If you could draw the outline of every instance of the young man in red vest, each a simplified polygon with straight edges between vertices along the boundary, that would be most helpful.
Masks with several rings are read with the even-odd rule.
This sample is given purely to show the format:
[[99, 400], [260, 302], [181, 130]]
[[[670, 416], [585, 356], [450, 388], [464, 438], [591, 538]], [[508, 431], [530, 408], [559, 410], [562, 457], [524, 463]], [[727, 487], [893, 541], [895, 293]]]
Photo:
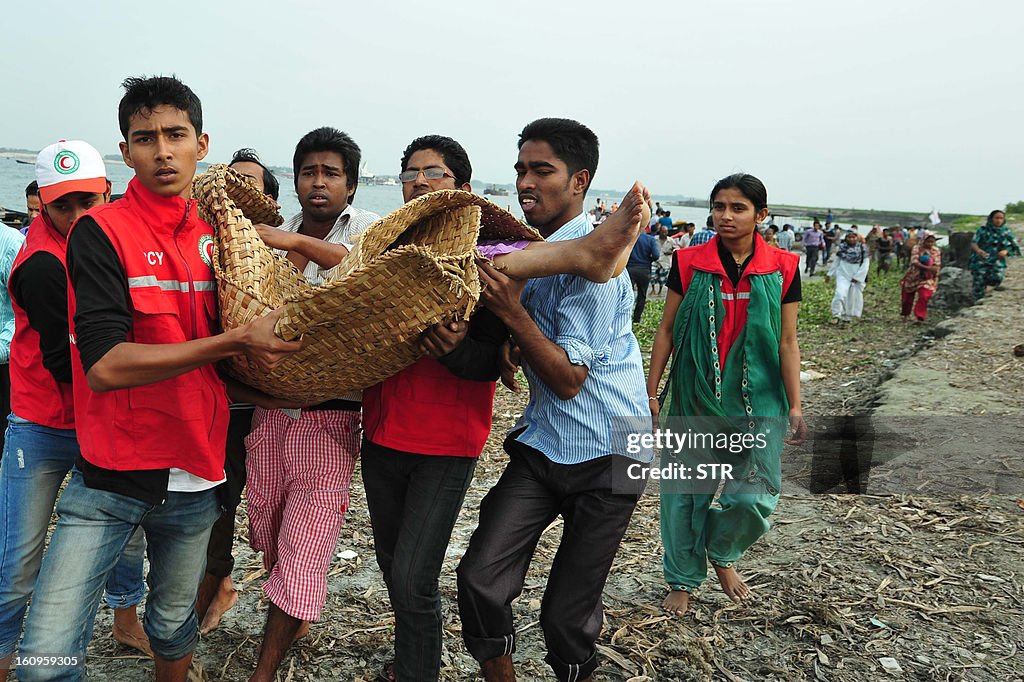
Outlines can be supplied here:
[[[66, 235], [75, 220], [93, 206], [107, 203], [111, 190], [100, 153], [83, 141], [62, 141], [42, 149], [36, 161], [39, 192], [45, 199], [32, 231], [13, 264], [8, 282], [17, 329], [11, 345], [11, 389], [12, 412], [9, 417], [10, 448], [5, 451], [0, 473], [0, 575], [0, 676], [6, 676], [43, 555], [45, 537], [60, 486], [79, 454], [72, 401], [65, 258]], [[138, 531], [129, 543], [106, 584], [108, 602], [114, 610], [114, 638], [149, 654], [148, 642], [135, 611], [145, 594], [143, 575], [144, 537]]]
[[[377, 559], [383, 573], [395, 614], [395, 662], [384, 671], [384, 677], [406, 681], [438, 679], [442, 641], [442, 619], [438, 580], [450, 536], [490, 429], [500, 346], [507, 338], [506, 328], [491, 311], [481, 308], [470, 321], [433, 326], [424, 336], [421, 347], [427, 355], [396, 375], [363, 392], [364, 439], [361, 450], [362, 473]], [[403, 153], [401, 178], [405, 202], [441, 188], [470, 190], [471, 165], [464, 148], [451, 138], [433, 135], [415, 139]]]
[[224, 479], [224, 457], [228, 415], [227, 394], [212, 364], [241, 353], [269, 368], [302, 345], [283, 341], [272, 335], [279, 311], [250, 324], [218, 334], [216, 286], [211, 260], [213, 228], [198, 218], [190, 187], [198, 162], [207, 154], [208, 138], [202, 131], [201, 103], [193, 92], [174, 77], [127, 78], [119, 110], [122, 157], [137, 172], [121, 200], [91, 210], [71, 228], [67, 250], [75, 416], [81, 456], [56, 509], [60, 517], [39, 575], [20, 653], [26, 656], [64, 655], [58, 667], [19, 669], [20, 680], [79, 679], [84, 673], [84, 655], [102, 586], [119, 553], [137, 527], [143, 527], [148, 543], [150, 591], [143, 624], [155, 656], [157, 680], [185, 680], [198, 637], [195, 604], [210, 528], [221, 512], [215, 489]]

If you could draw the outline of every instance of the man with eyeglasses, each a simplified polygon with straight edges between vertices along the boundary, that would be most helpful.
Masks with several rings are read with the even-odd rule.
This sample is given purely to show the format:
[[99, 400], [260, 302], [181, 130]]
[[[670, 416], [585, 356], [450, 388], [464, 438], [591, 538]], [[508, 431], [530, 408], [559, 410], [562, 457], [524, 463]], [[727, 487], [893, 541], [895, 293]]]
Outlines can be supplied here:
[[[262, 553], [269, 576], [262, 588], [270, 603], [258, 664], [250, 682], [270, 682], [293, 640], [305, 635], [309, 621], [318, 620], [326, 599], [326, 580], [349, 501], [349, 486], [359, 452], [360, 396], [358, 392], [300, 409], [255, 409], [250, 436], [246, 437], [247, 495], [251, 546]], [[302, 211], [278, 229], [258, 225], [263, 241], [293, 262], [312, 284], [321, 284], [328, 269], [338, 264], [357, 237], [380, 216], [351, 206], [356, 193], [361, 150], [348, 134], [325, 126], [308, 133], [298, 142], [293, 159], [295, 187]]]
[[[449, 540], [478, 459], [490, 431], [495, 383], [499, 375], [499, 351], [508, 334], [503, 323], [490, 311], [482, 307], [469, 321], [434, 326], [423, 335], [421, 345], [424, 357], [398, 374], [362, 392], [364, 437], [361, 448], [361, 467], [376, 553], [395, 613], [395, 658], [377, 679], [438, 680], [442, 645], [442, 620], [438, 581]], [[464, 148], [451, 138], [431, 134], [414, 140], [403, 153], [401, 178], [405, 202], [437, 190], [450, 189], [470, 190], [471, 165]]]

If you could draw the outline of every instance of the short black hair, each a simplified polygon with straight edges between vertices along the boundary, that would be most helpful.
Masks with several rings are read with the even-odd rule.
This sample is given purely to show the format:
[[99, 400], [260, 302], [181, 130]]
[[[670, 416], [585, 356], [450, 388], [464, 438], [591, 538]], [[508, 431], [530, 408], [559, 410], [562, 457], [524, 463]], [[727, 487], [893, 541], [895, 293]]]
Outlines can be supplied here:
[[754, 176], [746, 173], [735, 173], [718, 181], [712, 190], [709, 203], [713, 204], [716, 195], [721, 191], [727, 189], [737, 189], [748, 200], [753, 204], [756, 213], [768, 207], [767, 191], [762, 182]]
[[405, 148], [401, 161], [401, 171], [405, 171], [410, 158], [415, 152], [427, 149], [435, 151], [441, 156], [446, 166], [453, 172], [455, 184], [460, 186], [471, 181], [472, 167], [467, 153], [460, 143], [452, 138], [440, 135], [427, 135], [415, 139]]
[[127, 143], [131, 117], [141, 112], [150, 112], [155, 108], [162, 105], [168, 105], [186, 113], [198, 136], [202, 134], [202, 109], [200, 100], [190, 88], [173, 75], [171, 76], [137, 77], [126, 78], [122, 83], [125, 91], [118, 108], [118, 121], [122, 135]]
[[297, 143], [293, 158], [293, 170], [296, 188], [300, 173], [300, 169], [306, 156], [313, 153], [322, 152], [336, 152], [342, 157], [343, 167], [347, 180], [347, 186], [354, 190], [348, 202], [353, 202], [355, 196], [355, 189], [358, 185], [361, 152], [360, 148], [348, 134], [330, 126], [323, 126], [307, 133]]
[[235, 152], [229, 164], [230, 167], [239, 162], [250, 162], [259, 165], [263, 170], [264, 192], [269, 196], [276, 201], [278, 199], [280, 189], [279, 182], [272, 172], [262, 163], [257, 152], [251, 148], [242, 148]]
[[39, 189], [38, 182], [34, 180], [26, 186], [25, 190], [25, 194], [26, 198], [30, 196], [39, 196]]
[[557, 118], [540, 118], [526, 125], [520, 134], [518, 142], [519, 150], [527, 141], [536, 140], [547, 142], [556, 156], [567, 165], [569, 173], [573, 174], [584, 169], [589, 171], [590, 179], [584, 191], [588, 190], [596, 174], [599, 158], [599, 142], [595, 133], [579, 122], [571, 119]]

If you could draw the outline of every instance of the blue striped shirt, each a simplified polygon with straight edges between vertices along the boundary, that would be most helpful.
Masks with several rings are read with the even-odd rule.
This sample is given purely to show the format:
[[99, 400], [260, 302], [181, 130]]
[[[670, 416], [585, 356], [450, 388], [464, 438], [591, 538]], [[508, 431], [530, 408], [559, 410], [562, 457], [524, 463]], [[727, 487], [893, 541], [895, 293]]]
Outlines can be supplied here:
[[[562, 400], [539, 378], [524, 357], [523, 368], [531, 389], [528, 405], [513, 430], [526, 427], [516, 440], [541, 452], [553, 462], [560, 464], [578, 464], [611, 454], [620, 454], [646, 462], [654, 457], [648, 448], [636, 453], [628, 453], [622, 424], [625, 417], [641, 426], [638, 430], [650, 432], [650, 410], [640, 350], [631, 325], [634, 297], [628, 274], [624, 272], [607, 283], [598, 284], [574, 275], [562, 275], [530, 280], [523, 290], [523, 305], [542, 333], [565, 350], [571, 364], [588, 366], [588, 375], [577, 395], [568, 400]], [[548, 241], [562, 241], [582, 237], [593, 229], [581, 214], [548, 237]]]
[[712, 240], [716, 233], [713, 229], [703, 229], [693, 235], [688, 245], [690, 247], [701, 245], [706, 243]]
[[16, 229], [0, 224], [0, 285], [2, 289], [0, 293], [0, 364], [5, 364], [9, 362], [10, 354], [10, 347], [15, 327], [15, 319], [8, 287], [8, 281], [15, 258], [20, 251], [25, 241], [25, 237]]

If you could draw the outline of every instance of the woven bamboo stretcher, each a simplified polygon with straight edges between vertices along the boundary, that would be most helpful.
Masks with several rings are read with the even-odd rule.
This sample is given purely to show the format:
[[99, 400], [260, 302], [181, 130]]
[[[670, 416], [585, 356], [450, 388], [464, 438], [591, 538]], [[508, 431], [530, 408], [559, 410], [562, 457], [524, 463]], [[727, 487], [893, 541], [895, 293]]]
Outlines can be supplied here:
[[469, 317], [479, 300], [480, 286], [475, 260], [478, 239], [541, 240], [539, 234], [484, 198], [457, 189], [434, 192], [411, 201], [367, 228], [350, 254], [328, 274], [322, 286], [312, 286], [292, 263], [265, 245], [252, 223], [282, 224], [276, 205], [248, 180], [225, 165], [217, 165], [195, 179], [193, 190], [201, 217], [215, 228], [214, 268], [218, 282], [221, 323], [225, 330], [243, 325], [279, 307], [286, 308], [274, 331], [286, 341], [302, 337], [307, 345], [271, 371], [262, 370], [240, 356], [226, 363], [227, 371], [243, 382], [276, 397], [309, 405], [376, 384], [418, 360], [420, 335], [433, 324]]

